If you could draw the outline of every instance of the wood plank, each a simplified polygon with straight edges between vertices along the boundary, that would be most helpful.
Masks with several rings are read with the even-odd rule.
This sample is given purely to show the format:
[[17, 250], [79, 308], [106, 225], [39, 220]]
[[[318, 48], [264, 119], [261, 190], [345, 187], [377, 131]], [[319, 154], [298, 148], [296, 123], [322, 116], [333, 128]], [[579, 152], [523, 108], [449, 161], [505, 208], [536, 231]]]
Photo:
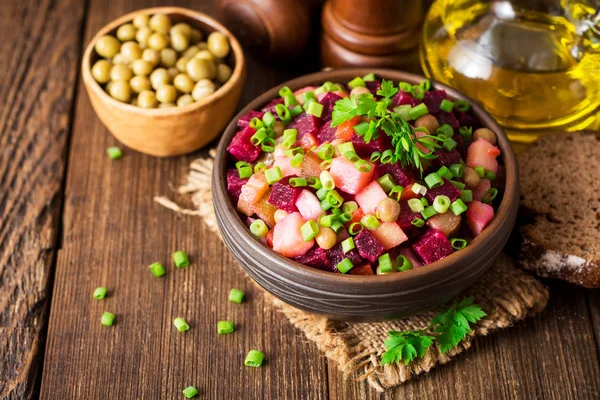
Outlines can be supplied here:
[[[159, 160], [127, 150], [122, 160], [112, 161], [105, 156], [105, 148], [116, 143], [94, 114], [84, 90], [80, 85], [66, 186], [63, 247], [58, 262], [42, 388], [42, 398], [176, 398], [186, 385], [196, 385], [204, 398], [327, 398], [326, 362], [315, 347], [304, 339], [262, 296], [248, 281], [219, 240], [196, 218], [178, 216], [154, 203], [153, 196], [165, 193], [171, 183], [182, 183], [193, 156]], [[273, 85], [311, 68], [303, 64], [276, 70], [249, 60], [249, 75], [241, 105]], [[143, 1], [111, 1], [109, 8], [104, 1], [90, 2], [86, 41], [104, 24], [119, 15], [148, 5]], [[246, 352], [253, 348], [265, 351], [268, 362], [264, 368], [254, 369], [242, 366]], [[185, 270], [175, 270], [170, 263], [171, 253], [181, 247], [190, 253], [194, 264]], [[231, 287], [239, 287], [248, 291], [248, 301], [241, 305], [230, 304], [226, 297]], [[237, 323], [237, 332], [228, 336], [217, 336], [216, 325], [218, 319], [231, 319]], [[153, 278], [146, 265], [159, 260], [169, 269], [162, 279]], [[104, 310], [117, 313], [117, 323], [112, 328], [100, 327], [99, 318]], [[189, 332], [178, 334], [172, 324], [172, 318], [184, 316], [192, 326]], [[112, 296], [100, 302], [91, 298], [92, 289], [102, 284], [109, 288]], [[213, 13], [213, 3], [190, 1], [174, 2]]]
[[513, 327], [476, 340], [470, 350], [453, 362], [437, 368], [416, 380], [382, 395], [367, 387], [366, 383], [357, 383], [336, 374], [334, 365], [329, 367], [330, 393], [332, 399], [358, 398], [365, 399], [473, 398], [486, 399], [595, 399], [600, 396], [600, 371], [594, 339], [585, 299], [586, 291], [568, 284], [559, 282], [549, 282], [551, 286], [551, 297], [548, 307], [542, 314], [519, 323]]
[[0, 361], [0, 398], [24, 399], [32, 397], [39, 376], [47, 320], [48, 298], [52, 282], [52, 270], [56, 254], [67, 147], [78, 63], [85, 2], [76, 0], [4, 1], [0, 15], [0, 36], [3, 42], [0, 58], [0, 168]]
[[589, 309], [591, 318], [592, 326], [594, 333], [596, 347], [598, 359], [600, 360], [600, 289], [595, 289], [593, 290], [589, 290], [587, 294], [588, 304]]

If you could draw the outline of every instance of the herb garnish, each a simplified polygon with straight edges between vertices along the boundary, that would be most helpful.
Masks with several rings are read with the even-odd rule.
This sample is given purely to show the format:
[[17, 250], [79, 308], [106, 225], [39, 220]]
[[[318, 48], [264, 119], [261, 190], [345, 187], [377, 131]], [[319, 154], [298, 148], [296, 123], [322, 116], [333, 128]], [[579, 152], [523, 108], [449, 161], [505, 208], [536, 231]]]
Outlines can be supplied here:
[[[423, 160], [430, 160], [438, 157], [432, 153], [441, 147], [439, 143], [442, 139], [428, 134], [417, 138], [414, 128], [405, 120], [389, 108], [391, 104], [391, 99], [399, 90], [391, 81], [383, 80], [377, 94], [383, 98], [377, 101], [372, 94], [362, 94], [357, 97], [353, 95], [339, 100], [335, 103], [332, 118], [331, 126], [335, 127], [357, 116], [366, 117], [371, 121], [358, 123], [354, 128], [355, 132], [367, 143], [378, 138], [380, 129], [388, 135], [394, 148], [394, 162], [400, 162], [402, 166], [411, 165], [423, 172]], [[419, 144], [429, 151], [425, 152], [416, 145]]]
[[429, 326], [421, 330], [400, 332], [396, 331], [388, 331], [389, 336], [384, 343], [387, 350], [381, 357], [382, 364], [402, 361], [406, 366], [417, 357], [421, 358], [425, 355], [426, 351], [436, 341], [440, 351], [443, 354], [455, 347], [471, 332], [471, 325], [487, 315], [479, 305], [473, 303], [473, 299], [468, 297], [459, 302], [455, 301], [448, 309], [439, 313], [434, 317]]

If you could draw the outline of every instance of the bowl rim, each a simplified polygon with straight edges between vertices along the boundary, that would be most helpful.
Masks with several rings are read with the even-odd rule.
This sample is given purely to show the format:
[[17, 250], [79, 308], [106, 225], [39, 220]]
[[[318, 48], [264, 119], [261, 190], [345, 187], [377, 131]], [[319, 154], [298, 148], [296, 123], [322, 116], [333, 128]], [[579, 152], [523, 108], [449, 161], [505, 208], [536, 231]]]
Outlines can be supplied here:
[[[236, 37], [225, 27], [216, 20], [205, 13], [181, 7], [153, 7], [134, 11], [121, 16], [113, 20], [99, 29], [87, 45], [83, 55], [81, 70], [84, 82], [87, 88], [92, 91], [103, 101], [113, 106], [141, 116], [168, 116], [188, 114], [204, 108], [210, 104], [226, 96], [234, 89], [237, 82], [243, 77], [246, 60], [241, 46]], [[181, 15], [205, 24], [227, 36], [235, 59], [235, 65], [229, 80], [211, 95], [204, 99], [182, 107], [158, 108], [146, 109], [116, 100], [109, 95], [91, 75], [91, 57], [96, 43], [99, 38], [117, 29], [120, 25], [132, 21], [134, 17], [141, 14], [156, 14]]]
[[350, 69], [336, 69], [308, 74], [282, 83], [268, 90], [250, 102], [234, 117], [222, 135], [217, 148], [213, 170], [213, 201], [216, 205], [221, 199], [225, 206], [223, 218], [225, 224], [230, 224], [226, 228], [232, 229], [241, 242], [242, 246], [247, 246], [264, 255], [270, 261], [263, 263], [269, 271], [282, 277], [293, 276], [297, 279], [311, 280], [320, 285], [338, 287], [346, 283], [348, 291], [376, 290], [389, 289], [390, 285], [397, 284], [397, 288], [404, 287], [421, 287], [428, 276], [443, 276], [444, 271], [450, 273], [462, 267], [461, 260], [469, 258], [474, 259], [485, 250], [485, 246], [492, 241], [503, 225], [510, 224], [509, 231], [514, 224], [519, 202], [519, 178], [516, 157], [507, 135], [489, 113], [482, 108], [478, 103], [454, 89], [430, 79], [432, 88], [445, 90], [450, 98], [467, 100], [472, 106], [473, 112], [482, 125], [495, 132], [502, 155], [506, 172], [504, 196], [493, 220], [467, 247], [429, 265], [400, 273], [381, 275], [361, 275], [337, 274], [304, 265], [277, 253], [253, 237], [239, 216], [229, 197], [226, 187], [227, 145], [238, 130], [236, 121], [249, 111], [263, 106], [276, 97], [281, 87], [288, 86], [294, 91], [301, 87], [319, 84], [326, 81], [349, 80], [356, 76], [363, 76], [372, 72], [384, 79], [417, 83], [427, 78], [420, 75], [388, 69], [366, 68], [352, 68]]

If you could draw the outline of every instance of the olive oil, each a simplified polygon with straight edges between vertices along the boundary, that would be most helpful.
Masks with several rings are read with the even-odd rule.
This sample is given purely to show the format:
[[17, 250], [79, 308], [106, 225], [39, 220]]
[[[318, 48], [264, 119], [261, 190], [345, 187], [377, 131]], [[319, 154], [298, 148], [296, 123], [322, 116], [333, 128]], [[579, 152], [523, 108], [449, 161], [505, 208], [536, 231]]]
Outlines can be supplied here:
[[[554, 2], [564, 7], [561, 12], [550, 13], [522, 7], [528, 1], [495, 1], [437, 0], [430, 10], [425, 23], [421, 52], [422, 67], [428, 76], [456, 88], [477, 101], [507, 129], [513, 140], [526, 141], [534, 140], [540, 131], [557, 128], [572, 130], [593, 126], [599, 122], [596, 113], [600, 105], [600, 56], [596, 28], [585, 18], [597, 15], [598, 11], [576, 2]], [[576, 21], [588, 21], [587, 25], [578, 25]]]

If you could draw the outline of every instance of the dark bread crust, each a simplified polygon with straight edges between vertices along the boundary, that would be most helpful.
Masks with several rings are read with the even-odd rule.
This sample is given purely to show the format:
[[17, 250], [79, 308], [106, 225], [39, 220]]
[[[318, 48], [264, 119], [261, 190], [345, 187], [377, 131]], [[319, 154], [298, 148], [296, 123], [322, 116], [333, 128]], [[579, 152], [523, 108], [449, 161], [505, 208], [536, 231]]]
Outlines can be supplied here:
[[543, 137], [518, 156], [522, 188], [519, 230], [523, 241], [519, 258], [520, 266], [530, 270], [541, 276], [565, 280], [589, 288], [600, 288], [600, 133], [591, 131], [577, 133], [560, 133]]

